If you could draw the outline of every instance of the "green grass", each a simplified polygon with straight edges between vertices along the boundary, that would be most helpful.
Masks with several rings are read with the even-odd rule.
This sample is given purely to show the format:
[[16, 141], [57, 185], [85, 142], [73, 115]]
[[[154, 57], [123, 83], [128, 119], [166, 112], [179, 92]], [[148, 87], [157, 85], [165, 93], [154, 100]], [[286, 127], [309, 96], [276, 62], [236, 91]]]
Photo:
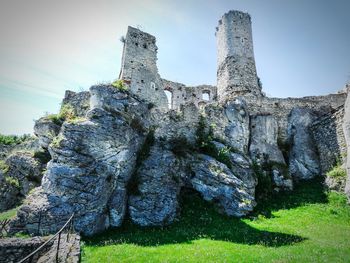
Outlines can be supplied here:
[[3, 212], [0, 213], [0, 221], [7, 219], [11, 219], [15, 217], [18, 209], [19, 207], [15, 208], [14, 208], [10, 210]]
[[172, 225], [164, 228], [141, 228], [126, 221], [122, 227], [110, 230], [91, 238], [83, 238], [82, 253], [82, 262], [350, 262], [350, 208], [346, 203], [345, 196], [335, 193], [325, 193], [319, 181], [301, 184], [293, 193], [282, 194], [258, 206], [255, 213], [249, 218], [241, 219], [229, 218], [219, 214], [213, 206], [203, 201], [195, 194], [187, 194], [183, 201], [183, 207], [180, 220]]

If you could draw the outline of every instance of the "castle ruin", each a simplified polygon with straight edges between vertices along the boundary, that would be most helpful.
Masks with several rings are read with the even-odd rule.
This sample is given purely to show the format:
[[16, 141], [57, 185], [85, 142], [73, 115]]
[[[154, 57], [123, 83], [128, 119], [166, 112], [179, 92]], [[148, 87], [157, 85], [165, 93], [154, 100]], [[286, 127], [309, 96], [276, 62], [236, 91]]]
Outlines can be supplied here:
[[[344, 129], [344, 115], [350, 114], [350, 106], [344, 108], [348, 88], [336, 94], [298, 98], [271, 98], [264, 95], [257, 75], [254, 56], [250, 15], [239, 11], [228, 11], [220, 20], [216, 32], [218, 55], [217, 86], [203, 85], [192, 87], [160, 78], [157, 66], [157, 49], [155, 36], [129, 26], [124, 42], [121, 70], [119, 77], [129, 89], [119, 89], [110, 84], [92, 86], [89, 91], [77, 93], [67, 91], [62, 105], [70, 105], [78, 118], [65, 120], [58, 124], [45, 116], [36, 122], [34, 129], [41, 147], [50, 153], [51, 158], [46, 167], [41, 186], [27, 197], [25, 204], [18, 212], [12, 224], [13, 229], [20, 228], [32, 233], [36, 231], [38, 220], [52, 232], [58, 229], [75, 213], [75, 229], [86, 235], [92, 235], [110, 227], [119, 227], [127, 215], [135, 223], [142, 226], [162, 226], [172, 223], [179, 214], [181, 189], [190, 189], [198, 192], [205, 200], [214, 202], [226, 215], [241, 217], [253, 211], [261, 191], [288, 191], [293, 189], [294, 181], [311, 179], [325, 174], [340, 157], [344, 163], [349, 143], [344, 139], [350, 135], [350, 128]], [[257, 188], [263, 176], [269, 183], [268, 189]], [[262, 192], [267, 195], [273, 192]], [[258, 174], [254, 168], [260, 169]]]

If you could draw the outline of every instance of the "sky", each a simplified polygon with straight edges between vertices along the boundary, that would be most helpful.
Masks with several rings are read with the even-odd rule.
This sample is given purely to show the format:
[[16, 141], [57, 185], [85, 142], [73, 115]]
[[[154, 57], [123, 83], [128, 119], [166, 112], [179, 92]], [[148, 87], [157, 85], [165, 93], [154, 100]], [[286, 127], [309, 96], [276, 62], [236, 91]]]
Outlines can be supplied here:
[[350, 81], [350, 0], [166, 0], [4, 0], [0, 0], [0, 134], [15, 134], [32, 133], [34, 122], [46, 113], [54, 113], [58, 112], [65, 90], [79, 91], [86, 90], [94, 84], [110, 82], [116, 79], [119, 73], [122, 53], [122, 44], [119, 39], [126, 34], [127, 26], [131, 25], [156, 36], [158, 49], [158, 67], [161, 77], [188, 85], [212, 84], [216, 86], [216, 48], [215, 29], [221, 16], [226, 12], [233, 9], [251, 13], [254, 48], [257, 71], [263, 85], [263, 90], [267, 95], [275, 97], [297, 97], [335, 93]]

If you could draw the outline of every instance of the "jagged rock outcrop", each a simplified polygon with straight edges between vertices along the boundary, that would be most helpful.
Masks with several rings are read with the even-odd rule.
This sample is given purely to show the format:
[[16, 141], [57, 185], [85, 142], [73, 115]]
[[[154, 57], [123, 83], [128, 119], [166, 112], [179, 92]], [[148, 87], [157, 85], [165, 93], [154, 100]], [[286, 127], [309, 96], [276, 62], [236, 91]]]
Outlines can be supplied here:
[[151, 113], [150, 117], [150, 121], [155, 128], [155, 135], [156, 139], [164, 142], [169, 141], [178, 140], [179, 138], [186, 139], [188, 143], [194, 144], [196, 141], [196, 125], [199, 121], [200, 115], [199, 109], [192, 103], [186, 105], [186, 107], [182, 107], [182, 109], [178, 111], [172, 111], [166, 112], [156, 109]]
[[251, 131], [250, 154], [255, 161], [261, 162], [264, 157], [270, 162], [285, 164], [285, 161], [282, 153], [278, 146], [277, 142], [278, 132], [278, 124], [274, 116], [270, 115], [257, 115], [251, 117]]
[[129, 211], [132, 221], [142, 226], [149, 226], [166, 225], [174, 221], [179, 212], [179, 197], [181, 186], [181, 182], [185, 176], [181, 167], [181, 163], [171, 151], [163, 149], [158, 146], [156, 146], [151, 149], [150, 155], [143, 163], [134, 176], [135, 176], [134, 180], [137, 180], [137, 189], [134, 189], [134, 193], [130, 193], [129, 202]]
[[264, 114], [266, 115], [256, 115], [251, 117], [251, 129], [250, 154], [253, 160], [259, 165], [265, 168], [264, 175], [270, 177], [273, 184], [274, 190], [279, 191], [280, 189], [285, 190], [293, 190], [293, 183], [287, 171], [287, 166], [282, 153], [278, 145], [278, 122], [274, 116]]
[[70, 105], [74, 110], [75, 115], [80, 117], [84, 117], [89, 109], [90, 109], [90, 92], [87, 91], [79, 92], [78, 93], [68, 90], [65, 93], [65, 95], [61, 105], [62, 108], [65, 105]]
[[[28, 197], [25, 203], [19, 211], [17, 218], [12, 224], [14, 228], [18, 227], [25, 228], [30, 232], [35, 232], [40, 217], [41, 227], [53, 233], [68, 219], [71, 214], [75, 212], [75, 229], [86, 235], [91, 235], [111, 226], [120, 226], [128, 209], [131, 219], [136, 223], [142, 225], [164, 225], [173, 222], [179, 213], [179, 194], [182, 186], [191, 187], [200, 192], [206, 200], [218, 202], [219, 207], [229, 216], [242, 216], [253, 210], [254, 204], [254, 188], [256, 184], [249, 158], [242, 153], [230, 152], [229, 157], [232, 163], [230, 168], [211, 157], [199, 154], [197, 158], [191, 157], [196, 148], [198, 122], [200, 118], [199, 110], [194, 106], [189, 105], [181, 111], [168, 113], [141, 101], [126, 92], [121, 92], [109, 85], [90, 87], [90, 109], [85, 116], [65, 121], [61, 127], [57, 136], [52, 139], [48, 147], [52, 160], [48, 163], [41, 187]], [[229, 140], [234, 139], [235, 129], [241, 130], [247, 128], [248, 119], [239, 100], [222, 109], [229, 126]], [[142, 146], [152, 130], [156, 143], [147, 159], [137, 162]], [[243, 149], [247, 147], [249, 130], [239, 141]], [[137, 193], [132, 192], [130, 186], [137, 175]], [[235, 118], [239, 119], [240, 125], [235, 126]], [[217, 127], [212, 127], [214, 132]]]
[[244, 153], [248, 153], [248, 146], [250, 133], [249, 124], [249, 114], [247, 110], [245, 101], [241, 98], [237, 98], [232, 101], [227, 103], [224, 107], [217, 105], [210, 105], [206, 107], [205, 112], [206, 110], [207, 121], [209, 125], [212, 129], [214, 138], [224, 142], [228, 146], [233, 148], [237, 151]]
[[43, 117], [36, 121], [35, 122], [34, 129], [34, 133], [38, 138], [39, 144], [42, 148], [47, 149], [49, 145], [52, 141], [58, 134], [60, 130], [61, 126], [46, 117]]
[[[77, 122], [65, 122], [59, 134], [50, 145], [49, 149], [52, 159], [49, 163], [43, 179], [42, 190], [36, 193], [36, 198], [32, 197], [28, 198], [29, 203], [20, 209], [17, 220], [14, 224], [24, 225], [29, 231], [33, 230], [31, 226], [37, 222], [41, 212], [43, 226], [50, 226], [51, 232], [57, 230], [71, 214], [75, 212], [75, 229], [86, 235], [90, 235], [100, 231], [111, 225], [119, 225], [125, 213], [126, 198], [126, 186], [135, 165], [136, 153], [144, 137], [141, 132], [132, 128], [130, 124], [132, 116], [125, 110], [129, 107], [143, 107], [134, 99], [130, 98], [127, 94], [119, 92], [114, 87], [102, 86], [95, 86], [90, 89], [92, 97], [92, 109], [87, 113], [86, 118]], [[116, 200], [120, 200], [116, 207], [112, 207]], [[142, 108], [138, 108], [138, 112], [143, 112]]]
[[228, 148], [228, 147], [221, 143], [216, 141], [212, 141], [218, 151], [222, 153], [226, 154], [230, 162], [230, 167], [228, 167], [235, 176], [243, 181], [247, 188], [248, 193], [253, 196], [255, 195], [255, 188], [257, 184], [257, 182], [256, 177], [252, 168], [252, 162], [250, 158], [241, 153], [234, 152]]
[[250, 195], [247, 187], [244, 182], [236, 177], [225, 164], [221, 163], [209, 156], [200, 154], [190, 165], [191, 167], [191, 177], [190, 181], [193, 188], [200, 193], [205, 200], [215, 202], [221, 209], [224, 213], [230, 216], [236, 216], [238, 217], [243, 216], [252, 211], [255, 205], [254, 196]]
[[291, 111], [288, 122], [288, 132], [289, 140], [291, 144], [290, 156], [289, 161], [289, 171], [293, 178], [298, 179], [310, 179], [315, 177], [319, 175], [320, 173], [319, 156], [318, 158], [317, 150], [310, 131], [309, 130], [310, 126], [317, 117], [312, 110], [304, 108], [296, 108]]
[[21, 152], [21, 151], [12, 154], [7, 158], [3, 169], [0, 173], [0, 211], [3, 211], [12, 208], [18, 204], [33, 188], [40, 186], [41, 182], [42, 174], [44, 166], [38, 159], [34, 158], [32, 152]]

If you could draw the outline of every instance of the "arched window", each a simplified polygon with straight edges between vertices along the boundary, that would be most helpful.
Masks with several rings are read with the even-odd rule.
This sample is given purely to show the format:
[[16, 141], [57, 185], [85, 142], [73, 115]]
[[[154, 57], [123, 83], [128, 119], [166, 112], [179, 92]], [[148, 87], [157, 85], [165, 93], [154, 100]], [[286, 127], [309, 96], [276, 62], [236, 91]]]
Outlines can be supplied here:
[[202, 94], [202, 100], [207, 101], [211, 100], [210, 99], [210, 95], [209, 91], [203, 91]]
[[171, 91], [167, 90], [165, 90], [165, 93], [167, 97], [168, 101], [168, 108], [171, 109], [172, 109], [172, 99], [173, 95]]

